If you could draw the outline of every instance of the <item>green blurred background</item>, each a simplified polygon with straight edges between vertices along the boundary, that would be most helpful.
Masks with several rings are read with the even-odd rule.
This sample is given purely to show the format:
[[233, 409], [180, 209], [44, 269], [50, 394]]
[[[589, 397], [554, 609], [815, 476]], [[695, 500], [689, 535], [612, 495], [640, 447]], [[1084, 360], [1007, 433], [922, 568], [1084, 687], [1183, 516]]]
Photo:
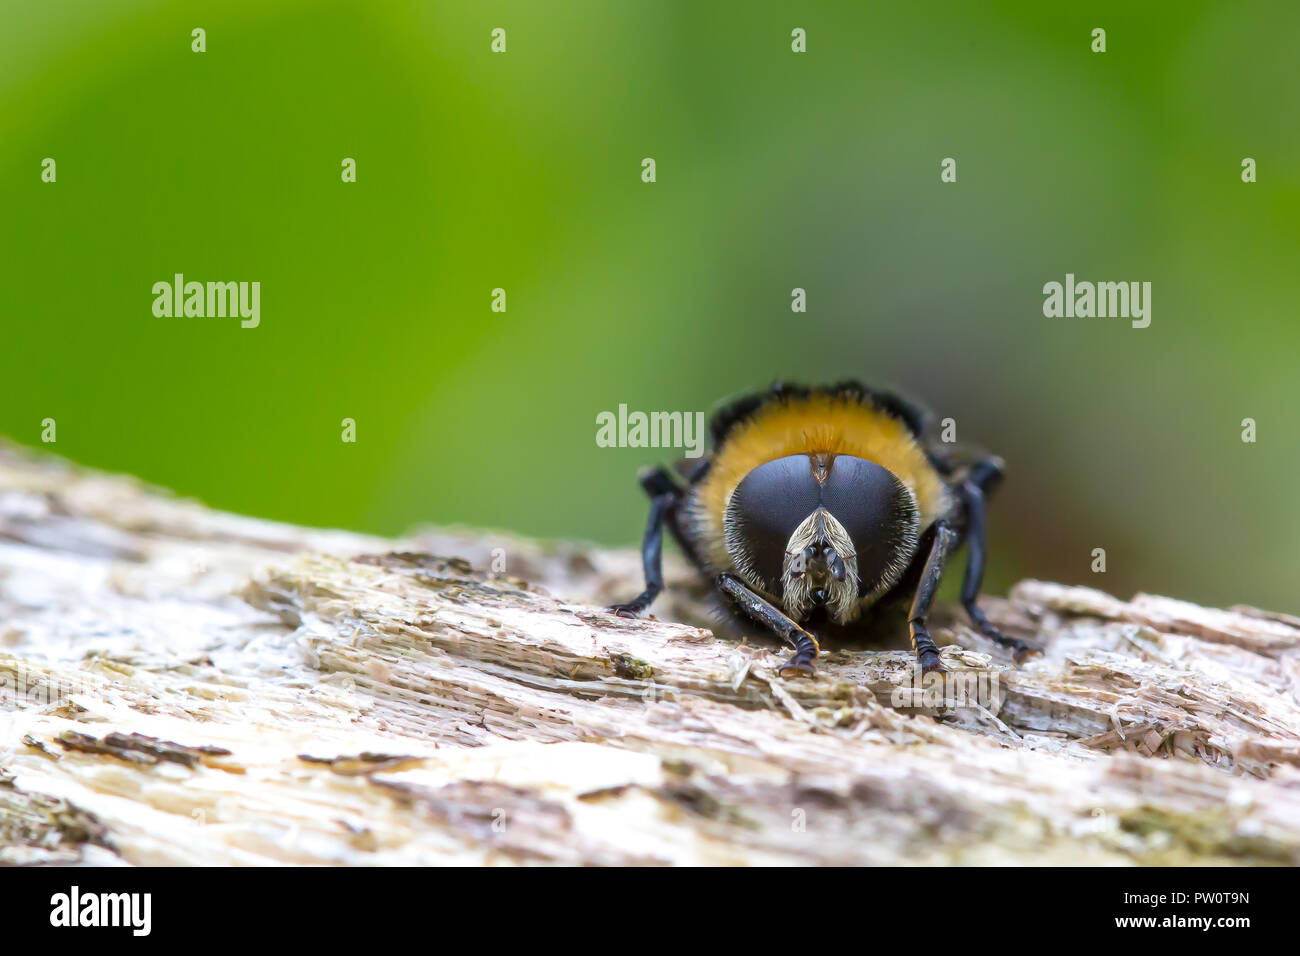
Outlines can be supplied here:
[[[634, 471], [672, 453], [595, 447], [595, 414], [603, 409], [692, 410], [774, 380], [855, 377], [906, 389], [1010, 464], [992, 514], [992, 590], [1027, 575], [1298, 612], [1297, 373], [1300, 362], [1299, 4], [1097, 4], [1089, 13], [1034, 1], [900, 5], [664, 2], [112, 2], [5, 3], [0, 31], [0, 272], [4, 296], [0, 432], [39, 447], [42, 418], [58, 420], [57, 452], [95, 466], [132, 473], [225, 509], [309, 524], [395, 534], [420, 523], [462, 523], [614, 543], [638, 541], [646, 512]], [[1044, 319], [1042, 286], [1070, 272], [1082, 279], [1153, 282], [1153, 324], [1141, 331], [1118, 319]], [[237, 320], [154, 318], [151, 285], [181, 271], [194, 280], [260, 280], [262, 326], [244, 331]], [[809, 313], [791, 314], [790, 290], [807, 288]], [[508, 53], [490, 53], [491, 28], [507, 29]], [[957, 158], [958, 182], [939, 182], [942, 158]], [[790, 52], [791, 28], [807, 30], [808, 53]], [[1092, 54], [1090, 30], [1106, 27], [1108, 52]], [[507, 289], [508, 312], [489, 311], [492, 288]], [[340, 182], [342, 158], [357, 159], [358, 182]], [[57, 159], [58, 183], [39, 181], [45, 156]], [[1242, 418], [1257, 419], [1258, 443], [1241, 442]], [[1258, 161], [1258, 183], [1240, 181], [1244, 156]], [[1089, 572], [1095, 547], [1107, 549], [1107, 574]], [[207, 53], [190, 52], [192, 28], [207, 30]], [[342, 418], [357, 420], [357, 443], [340, 441]], [[640, 181], [644, 156], [656, 158], [658, 182]]]

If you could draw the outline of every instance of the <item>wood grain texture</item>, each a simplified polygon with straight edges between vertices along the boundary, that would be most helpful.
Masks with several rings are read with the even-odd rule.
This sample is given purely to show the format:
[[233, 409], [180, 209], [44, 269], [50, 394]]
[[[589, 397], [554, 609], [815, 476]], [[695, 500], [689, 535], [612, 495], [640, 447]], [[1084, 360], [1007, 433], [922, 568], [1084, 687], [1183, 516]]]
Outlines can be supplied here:
[[829, 649], [814, 679], [777, 677], [784, 650], [753, 633], [747, 642], [712, 634], [703, 597], [682, 565], [667, 561], [668, 591], [653, 608], [658, 620], [622, 620], [599, 609], [640, 589], [638, 555], [568, 542], [542, 542], [476, 530], [426, 530], [400, 541], [289, 526], [216, 512], [141, 485], [0, 445], [0, 863], [337, 864], [1300, 863], [1300, 620], [1251, 608], [1215, 609], [1146, 594], [1127, 602], [1091, 589], [1028, 580], [985, 604], [994, 621], [1044, 650], [1019, 668], [975, 632], [957, 624], [935, 631], [953, 678], [941, 689], [916, 687], [910, 652]]

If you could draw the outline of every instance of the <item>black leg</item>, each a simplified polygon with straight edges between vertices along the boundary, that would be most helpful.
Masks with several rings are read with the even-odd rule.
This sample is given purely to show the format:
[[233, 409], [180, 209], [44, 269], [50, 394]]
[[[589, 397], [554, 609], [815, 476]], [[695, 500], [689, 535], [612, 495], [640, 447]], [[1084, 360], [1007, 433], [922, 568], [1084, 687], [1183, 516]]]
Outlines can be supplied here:
[[677, 504], [682, 493], [663, 468], [655, 468], [644, 473], [640, 480], [643, 487], [651, 498], [651, 506], [642, 544], [642, 554], [645, 583], [645, 590], [629, 602], [612, 605], [608, 611], [626, 617], [635, 617], [643, 613], [663, 590], [662, 559], [662, 534], [665, 517]]
[[800, 672], [811, 676], [815, 673], [813, 663], [819, 653], [819, 644], [813, 635], [751, 589], [734, 574], [724, 573], [719, 575], [716, 582], [719, 589], [732, 600], [744, 614], [764, 626], [794, 646], [796, 652], [779, 670], [783, 675], [788, 671]]
[[957, 534], [946, 521], [940, 520], [934, 526], [933, 543], [919, 583], [909, 615], [909, 627], [912, 644], [923, 674], [934, 672], [945, 673], [938, 650], [926, 626], [926, 620], [940, 583], [948, 553], [957, 538]]
[[961, 601], [974, 625], [987, 637], [1013, 650], [1017, 663], [1034, 650], [1030, 645], [1005, 635], [991, 622], [976, 603], [982, 584], [985, 554], [985, 531], [984, 514], [985, 492], [993, 487], [1001, 476], [1001, 469], [995, 462], [981, 462], [972, 468], [968, 477], [956, 488], [964, 506], [967, 532], [968, 554], [961, 595]]

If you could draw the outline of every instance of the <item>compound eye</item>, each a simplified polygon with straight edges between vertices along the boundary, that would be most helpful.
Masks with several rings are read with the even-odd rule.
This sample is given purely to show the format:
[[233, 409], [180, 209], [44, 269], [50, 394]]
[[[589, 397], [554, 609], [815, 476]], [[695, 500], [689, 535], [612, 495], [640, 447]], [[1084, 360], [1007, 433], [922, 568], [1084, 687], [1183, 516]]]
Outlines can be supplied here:
[[892, 472], [873, 462], [841, 454], [834, 458], [828, 475], [820, 490], [822, 503], [845, 529], [855, 544], [860, 595], [871, 593], [884, 583], [892, 584], [900, 570], [899, 564], [909, 561], [915, 548], [919, 519], [914, 497]]
[[757, 467], [742, 480], [731, 496], [724, 521], [727, 546], [738, 566], [750, 566], [770, 590], [776, 590], [781, 580], [785, 550], [793, 532], [820, 505], [821, 487], [813, 473], [812, 463], [808, 455], [793, 455], [771, 461]]

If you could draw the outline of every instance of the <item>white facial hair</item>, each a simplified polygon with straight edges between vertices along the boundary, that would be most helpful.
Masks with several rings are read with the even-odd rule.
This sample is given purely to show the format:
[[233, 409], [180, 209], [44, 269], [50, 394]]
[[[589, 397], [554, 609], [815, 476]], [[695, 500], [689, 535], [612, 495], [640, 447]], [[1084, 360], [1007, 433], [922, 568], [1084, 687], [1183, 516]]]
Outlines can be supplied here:
[[813, 584], [809, 574], [795, 574], [792, 570], [796, 560], [808, 546], [818, 541], [824, 541], [832, 547], [844, 563], [845, 577], [841, 582], [831, 578], [826, 586], [828, 594], [826, 604], [828, 611], [837, 623], [847, 623], [855, 616], [859, 576], [856, 552], [850, 535], [831, 513], [823, 508], [817, 508], [793, 532], [787, 545], [782, 571], [783, 603], [790, 616], [797, 621], [802, 619], [811, 608]]

